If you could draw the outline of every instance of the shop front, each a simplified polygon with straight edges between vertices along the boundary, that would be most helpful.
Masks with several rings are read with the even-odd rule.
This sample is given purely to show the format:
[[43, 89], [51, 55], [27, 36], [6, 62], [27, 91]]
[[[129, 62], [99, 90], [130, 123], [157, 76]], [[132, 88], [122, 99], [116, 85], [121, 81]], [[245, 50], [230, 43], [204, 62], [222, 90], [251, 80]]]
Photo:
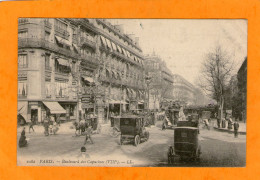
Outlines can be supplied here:
[[42, 104], [43, 102], [42, 115], [42, 121], [46, 118], [50, 118], [51, 116], [54, 117], [55, 121], [63, 121], [64, 119], [60, 118], [66, 114], [66, 111], [58, 102], [54, 101], [43, 101]]

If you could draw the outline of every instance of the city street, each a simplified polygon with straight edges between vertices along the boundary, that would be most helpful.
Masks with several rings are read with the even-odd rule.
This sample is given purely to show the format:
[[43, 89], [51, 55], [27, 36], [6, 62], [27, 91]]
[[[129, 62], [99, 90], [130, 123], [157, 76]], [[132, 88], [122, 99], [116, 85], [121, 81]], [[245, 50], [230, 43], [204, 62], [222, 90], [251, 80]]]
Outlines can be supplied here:
[[[93, 135], [94, 144], [87, 142], [86, 146], [87, 152], [93, 162], [86, 164], [78, 164], [78, 166], [169, 166], [167, 163], [167, 154], [168, 146], [173, 144], [173, 139], [174, 131], [170, 129], [167, 129], [163, 131], [158, 127], [155, 126], [148, 129], [150, 133], [150, 139], [146, 142], [141, 143], [138, 147], [133, 146], [130, 142], [123, 145], [119, 145], [119, 137], [114, 138], [110, 136], [108, 132], [110, 128], [108, 124], [102, 127], [102, 133]], [[56, 160], [55, 165], [59, 164], [71, 166], [73, 164], [67, 164], [67, 160], [77, 160], [80, 156], [80, 149], [84, 142], [84, 136], [75, 137], [74, 130], [70, 128], [71, 123], [62, 124], [58, 135], [44, 136], [43, 133], [43, 126], [35, 126], [36, 132], [28, 134], [28, 127], [26, 127], [26, 137], [29, 138], [29, 145], [24, 148], [18, 148], [17, 153], [18, 163], [25, 161], [36, 160], [34, 164], [27, 163], [27, 165], [50, 165], [45, 163], [40, 163], [40, 160]], [[245, 166], [246, 158], [246, 135], [240, 135], [235, 139], [233, 134], [215, 131], [212, 127], [210, 131], [201, 127], [199, 140], [200, 140], [202, 152], [200, 162], [177, 162], [172, 166], [205, 166], [216, 167], [223, 166], [227, 167], [232, 166]], [[17, 137], [19, 140], [21, 128], [19, 128]], [[102, 164], [97, 162], [98, 160], [107, 162]], [[106, 160], [115, 160], [112, 162], [108, 162]]]

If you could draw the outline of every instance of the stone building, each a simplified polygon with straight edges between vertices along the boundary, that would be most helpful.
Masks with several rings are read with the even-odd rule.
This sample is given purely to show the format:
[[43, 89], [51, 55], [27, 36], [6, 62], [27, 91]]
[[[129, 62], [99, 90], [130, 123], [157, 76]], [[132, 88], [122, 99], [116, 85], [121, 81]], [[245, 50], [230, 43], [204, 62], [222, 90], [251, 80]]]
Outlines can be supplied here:
[[192, 105], [195, 104], [196, 98], [195, 94], [196, 96], [197, 89], [189, 82], [181, 76], [177, 74], [174, 74], [173, 77], [173, 92], [174, 100], [177, 101], [183, 102], [188, 105]]
[[246, 57], [243, 63], [239, 69], [237, 74], [238, 96], [240, 99], [241, 112], [240, 119], [241, 120], [245, 122], [246, 122], [247, 114], [247, 57]]
[[170, 101], [173, 99], [173, 76], [171, 72], [167, 67], [165, 62], [159, 57], [153, 53], [152, 55], [147, 55], [145, 58], [145, 70], [146, 74], [149, 79], [146, 83], [148, 85], [149, 97], [149, 109], [160, 109], [160, 106], [162, 106], [162, 103]]
[[144, 98], [143, 75], [143, 60], [142, 51], [138, 44], [138, 40], [123, 33], [122, 28], [114, 26], [104, 20], [96, 19], [66, 19], [60, 18], [54, 19], [24, 18], [20, 18], [18, 26], [18, 113], [22, 116], [25, 121], [30, 121], [31, 117], [36, 117], [38, 122], [42, 122], [46, 115], [54, 115], [62, 120], [70, 120], [82, 118], [86, 114], [90, 112], [97, 113], [99, 121], [103, 121], [106, 116], [106, 112], [113, 111], [119, 113], [131, 108], [137, 108], [138, 104], [142, 103]]

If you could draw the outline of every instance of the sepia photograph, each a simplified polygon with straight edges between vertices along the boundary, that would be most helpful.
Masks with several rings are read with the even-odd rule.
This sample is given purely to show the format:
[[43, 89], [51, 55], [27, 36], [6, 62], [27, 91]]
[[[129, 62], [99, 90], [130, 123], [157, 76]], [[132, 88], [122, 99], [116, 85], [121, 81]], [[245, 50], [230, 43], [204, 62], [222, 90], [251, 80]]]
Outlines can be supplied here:
[[18, 66], [17, 83], [17, 166], [60, 166], [127, 167], [246, 167], [247, 101], [247, 35], [248, 21], [244, 19], [99, 19], [77, 18], [18, 18], [18, 46], [17, 59]]

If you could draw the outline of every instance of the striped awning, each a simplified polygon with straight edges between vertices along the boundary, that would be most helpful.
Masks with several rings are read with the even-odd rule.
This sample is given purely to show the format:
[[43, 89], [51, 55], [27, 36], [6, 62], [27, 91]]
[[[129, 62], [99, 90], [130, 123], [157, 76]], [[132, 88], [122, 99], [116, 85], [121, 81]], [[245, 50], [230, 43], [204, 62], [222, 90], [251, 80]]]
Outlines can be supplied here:
[[73, 46], [79, 54], [80, 50], [79, 47], [75, 44], [73, 42]]
[[106, 42], [108, 47], [112, 50], [112, 46], [110, 40], [105, 38]]
[[50, 110], [51, 114], [66, 114], [66, 110], [57, 102], [51, 102], [43, 101], [44, 105]]
[[67, 40], [57, 36], [55, 36], [56, 39], [59, 43], [64, 44], [68, 46], [71, 46], [71, 43]]
[[114, 51], [117, 51], [117, 48], [114, 42], [111, 41], [112, 47]]
[[107, 44], [105, 38], [102, 36], [100, 36], [102, 44], [105, 46], [107, 46]]
[[120, 46], [118, 45], [116, 45], [119, 52], [122, 53], [122, 50]]
[[18, 101], [17, 111], [17, 115], [21, 114], [20, 115], [25, 119], [26, 122], [27, 120], [27, 116], [28, 106], [28, 102], [26, 101]]
[[123, 47], [122, 50], [125, 56], [126, 55], [127, 55], [126, 51]]
[[81, 77], [86, 81], [87, 81], [91, 83], [95, 82], [94, 81], [92, 77], [84, 76]]

